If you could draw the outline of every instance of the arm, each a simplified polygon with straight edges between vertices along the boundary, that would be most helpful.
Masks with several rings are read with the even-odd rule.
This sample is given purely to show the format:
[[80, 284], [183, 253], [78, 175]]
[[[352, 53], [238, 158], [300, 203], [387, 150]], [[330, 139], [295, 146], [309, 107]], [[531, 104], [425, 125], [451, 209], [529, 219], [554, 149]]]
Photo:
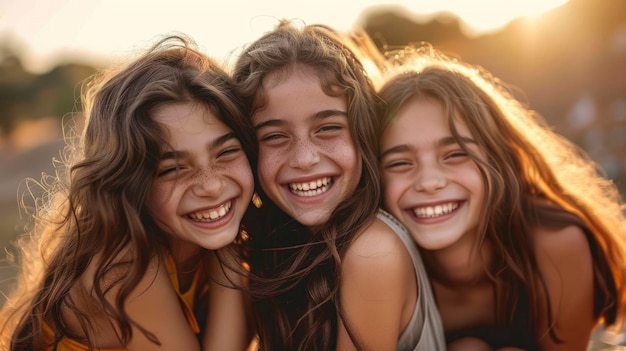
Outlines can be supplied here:
[[[399, 337], [411, 317], [417, 298], [417, 287], [413, 265], [409, 254], [401, 241], [392, 230], [383, 223], [377, 220], [362, 233], [348, 249], [343, 259], [340, 292], [340, 302], [351, 331], [363, 350], [396, 351]], [[337, 343], [337, 350], [344, 351], [357, 349], [350, 339], [342, 320], [339, 320]]]
[[131, 351], [176, 350], [200, 351], [200, 347], [197, 337], [190, 327], [181, 306], [166, 269], [163, 265], [159, 265], [155, 259], [143, 279], [128, 299], [126, 306], [126, 310], [129, 316], [141, 326], [158, 338], [160, 346], [149, 340], [137, 327], [133, 327], [133, 335], [131, 341], [126, 347]]
[[[558, 337], [563, 340], [562, 344], [555, 343], [549, 334], [539, 335], [538, 345], [541, 351], [583, 351], [587, 350], [591, 333], [596, 323], [593, 317], [594, 289], [592, 256], [587, 240], [582, 230], [574, 225], [565, 228], [556, 230], [540, 229], [535, 235], [538, 266], [545, 279], [548, 291], [548, 298], [551, 304], [554, 327]], [[546, 318], [542, 318], [539, 323], [540, 331], [545, 331], [549, 328]]]
[[[208, 252], [209, 257], [210, 277], [217, 282], [212, 282], [209, 293], [209, 312], [203, 338], [203, 351], [220, 350], [246, 350], [250, 343], [251, 338], [248, 332], [247, 317], [247, 309], [249, 305], [246, 300], [244, 294], [239, 290], [229, 287], [235, 284], [241, 287], [244, 280], [242, 276], [229, 270], [227, 267], [222, 267], [214, 252]], [[226, 265], [239, 265], [235, 257]], [[224, 269], [228, 275], [227, 279]]]

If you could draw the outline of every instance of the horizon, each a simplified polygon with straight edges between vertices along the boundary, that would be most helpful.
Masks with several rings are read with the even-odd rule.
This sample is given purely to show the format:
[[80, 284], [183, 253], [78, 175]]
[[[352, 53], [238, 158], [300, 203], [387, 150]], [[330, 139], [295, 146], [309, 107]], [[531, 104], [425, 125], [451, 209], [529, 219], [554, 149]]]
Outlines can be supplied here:
[[[181, 32], [193, 38], [206, 53], [219, 60], [227, 61], [240, 48], [273, 28], [279, 19], [286, 18], [296, 19], [308, 23], [324, 23], [342, 31], [349, 31], [360, 27], [363, 18], [367, 13], [390, 7], [404, 7], [409, 15], [418, 21], [427, 21], [443, 13], [451, 14], [459, 19], [464, 33], [469, 36], [478, 36], [499, 30], [515, 19], [523, 17], [532, 18], [565, 4], [570, 0], [513, 0], [505, 2], [497, 0], [480, 0], [469, 4], [461, 0], [441, 0], [437, 2], [415, 0], [403, 1], [365, 0], [301, 2], [237, 0], [213, 5], [202, 4], [192, 0], [183, 0], [176, 3], [114, 0], [0, 0], [0, 39], [19, 56], [25, 69], [33, 73], [43, 73], [60, 64], [74, 62], [105, 66], [117, 60], [132, 57], [152, 43], [154, 39], [168, 33]], [[225, 30], [231, 29], [230, 35], [223, 35]], [[334, 8], [331, 12], [325, 4]], [[491, 7], [486, 15], [485, 7]]]

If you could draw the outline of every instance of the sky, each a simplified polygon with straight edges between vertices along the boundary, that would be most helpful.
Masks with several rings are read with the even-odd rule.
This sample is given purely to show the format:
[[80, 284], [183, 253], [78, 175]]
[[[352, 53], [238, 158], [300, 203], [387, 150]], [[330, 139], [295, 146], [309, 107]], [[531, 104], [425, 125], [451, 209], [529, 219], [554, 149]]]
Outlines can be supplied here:
[[33, 72], [45, 72], [59, 62], [77, 61], [99, 65], [107, 65], [118, 59], [130, 58], [147, 48], [159, 37], [168, 33], [181, 32], [193, 38], [204, 52], [217, 59], [226, 61], [245, 45], [273, 28], [279, 19], [286, 18], [297, 19], [307, 24], [323, 23], [344, 31], [358, 28], [360, 19], [369, 11], [383, 6], [400, 6], [406, 8], [406, 12], [427, 18], [442, 11], [451, 12], [467, 24], [468, 35], [478, 35], [498, 29], [517, 17], [524, 16], [538, 16], [545, 11], [564, 4], [567, 0], [370, 0], [321, 0], [313, 1], [291, 0], [179, 0], [175, 1], [155, 0], [0, 0], [0, 43], [8, 44], [20, 51], [26, 68]]

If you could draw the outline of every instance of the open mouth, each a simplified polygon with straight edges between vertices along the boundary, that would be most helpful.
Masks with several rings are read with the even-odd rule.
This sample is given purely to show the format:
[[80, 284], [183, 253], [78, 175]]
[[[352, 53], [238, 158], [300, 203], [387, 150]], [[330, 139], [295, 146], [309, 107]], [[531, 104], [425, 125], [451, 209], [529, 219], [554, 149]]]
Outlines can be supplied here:
[[329, 190], [333, 183], [332, 177], [324, 177], [313, 181], [301, 183], [290, 183], [289, 188], [292, 193], [299, 196], [306, 197], [310, 197], [318, 195], [323, 193]]
[[188, 218], [194, 221], [201, 222], [211, 222], [216, 221], [224, 217], [230, 212], [232, 205], [231, 201], [227, 201], [227, 202], [223, 204], [216, 208], [200, 211], [194, 212], [187, 215]]
[[450, 203], [435, 205], [437, 206], [429, 206], [417, 207], [412, 210], [414, 215], [419, 218], [434, 218], [442, 216], [450, 213], [456, 210], [460, 206], [460, 202], [450, 202]]

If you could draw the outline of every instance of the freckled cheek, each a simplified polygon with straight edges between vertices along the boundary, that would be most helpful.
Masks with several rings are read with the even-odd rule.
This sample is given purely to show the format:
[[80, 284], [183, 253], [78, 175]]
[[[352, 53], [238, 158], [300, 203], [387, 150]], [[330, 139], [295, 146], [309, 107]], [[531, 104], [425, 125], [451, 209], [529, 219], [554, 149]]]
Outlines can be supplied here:
[[187, 187], [193, 184], [201, 184], [203, 185], [207, 183], [212, 182], [219, 181], [220, 171], [216, 169], [209, 167], [205, 167], [198, 172], [192, 175], [189, 179], [179, 183], [180, 187], [181, 186]]
[[266, 182], [266, 180], [276, 175], [276, 174], [282, 163], [286, 162], [287, 158], [286, 155], [281, 155], [280, 153], [270, 152], [260, 147], [259, 153], [257, 169], [258, 176], [261, 182]]
[[170, 206], [172, 200], [176, 195], [175, 191], [175, 187], [170, 184], [154, 184], [151, 189], [151, 191], [147, 199], [147, 207], [150, 213], [154, 215], [157, 214], [161, 214], [167, 211]]
[[356, 166], [359, 164], [360, 158], [361, 156], [357, 154], [356, 146], [349, 142], [333, 141], [329, 142], [321, 143], [319, 145], [320, 149], [324, 154], [328, 155], [332, 155], [334, 158], [343, 163], [350, 163]]
[[241, 162], [236, 165], [225, 174], [229, 175], [234, 176], [237, 183], [242, 187], [244, 191], [249, 190], [251, 192], [254, 186], [254, 182], [251, 168], [247, 160], [243, 162]]

